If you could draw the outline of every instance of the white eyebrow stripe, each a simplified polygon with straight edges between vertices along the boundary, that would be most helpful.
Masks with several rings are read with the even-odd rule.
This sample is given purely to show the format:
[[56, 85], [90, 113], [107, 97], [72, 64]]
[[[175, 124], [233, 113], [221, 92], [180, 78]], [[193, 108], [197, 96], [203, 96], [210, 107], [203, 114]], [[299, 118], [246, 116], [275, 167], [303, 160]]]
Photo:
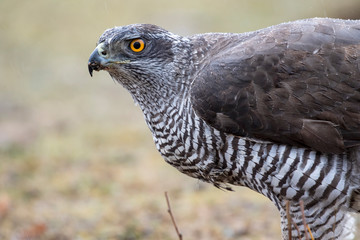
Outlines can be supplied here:
[[108, 43], [110, 46], [111, 40], [112, 40], [114, 36], [112, 36], [112, 37], [108, 39]]

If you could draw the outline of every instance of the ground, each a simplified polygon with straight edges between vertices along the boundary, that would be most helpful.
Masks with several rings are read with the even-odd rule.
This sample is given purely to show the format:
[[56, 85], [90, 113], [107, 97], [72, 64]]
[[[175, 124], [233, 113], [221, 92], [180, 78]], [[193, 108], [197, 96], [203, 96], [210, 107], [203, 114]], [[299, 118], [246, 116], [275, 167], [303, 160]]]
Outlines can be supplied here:
[[[162, 160], [155, 148], [140, 111], [134, 105], [131, 99], [120, 97], [126, 94], [120, 85], [111, 83], [106, 90], [110, 98], [83, 96], [78, 95], [75, 99], [62, 99], [58, 102], [41, 101], [35, 104], [28, 102], [31, 106], [16, 103], [4, 98], [0, 106], [3, 112], [7, 112], [6, 117], [2, 117], [1, 126], [2, 137], [0, 179], [1, 188], [0, 193], [0, 235], [5, 239], [16, 236], [20, 238], [30, 233], [40, 237], [36, 239], [176, 239], [176, 233], [168, 214], [164, 192], [168, 191], [173, 212], [179, 227], [185, 239], [236, 239], [241, 236], [245, 239], [277, 239], [280, 233], [278, 213], [269, 201], [260, 195], [245, 188], [236, 188], [234, 192], [223, 191], [182, 174]], [[100, 77], [109, 78], [104, 73]], [[122, 109], [121, 114], [115, 109]], [[93, 110], [98, 113], [92, 115]]]

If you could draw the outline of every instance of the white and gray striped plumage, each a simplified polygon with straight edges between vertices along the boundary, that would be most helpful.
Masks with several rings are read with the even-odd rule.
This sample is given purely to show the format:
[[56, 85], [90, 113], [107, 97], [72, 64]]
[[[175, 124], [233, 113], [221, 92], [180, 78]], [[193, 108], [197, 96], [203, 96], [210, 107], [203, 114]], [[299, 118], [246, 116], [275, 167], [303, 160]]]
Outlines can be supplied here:
[[230, 189], [230, 185], [246, 186], [268, 197], [280, 210], [283, 239], [288, 239], [288, 223], [285, 204], [290, 202], [290, 216], [299, 228], [301, 237], [293, 223], [291, 227], [292, 239], [303, 239], [305, 232], [299, 202], [303, 201], [305, 210], [304, 215], [315, 239], [353, 239], [355, 222], [352, 213], [360, 211], [359, 147], [360, 139], [360, 21], [315, 18], [282, 24], [254, 32], [239, 34], [229, 34], [213, 33], [182, 37], [171, 33], [154, 25], [140, 24], [113, 28], [105, 31], [89, 60], [90, 75], [95, 70], [105, 70], [129, 91], [142, 110], [158, 150], [167, 162], [189, 176], [211, 183], [220, 188]]

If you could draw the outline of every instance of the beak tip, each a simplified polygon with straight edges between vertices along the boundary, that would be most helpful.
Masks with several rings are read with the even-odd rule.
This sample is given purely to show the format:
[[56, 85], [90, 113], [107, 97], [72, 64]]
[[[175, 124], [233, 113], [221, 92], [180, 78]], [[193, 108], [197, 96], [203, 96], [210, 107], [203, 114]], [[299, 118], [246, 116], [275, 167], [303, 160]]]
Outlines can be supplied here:
[[90, 76], [93, 77], [93, 69], [90, 62], [88, 64], [88, 68]]

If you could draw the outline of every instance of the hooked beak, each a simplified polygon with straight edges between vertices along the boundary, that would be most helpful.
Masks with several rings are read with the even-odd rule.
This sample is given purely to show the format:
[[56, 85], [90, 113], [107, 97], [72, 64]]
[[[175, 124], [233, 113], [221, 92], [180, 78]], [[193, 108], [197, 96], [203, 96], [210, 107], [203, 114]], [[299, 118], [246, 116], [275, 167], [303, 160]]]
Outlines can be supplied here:
[[93, 71], [99, 71], [105, 69], [109, 69], [110, 66], [114, 64], [123, 64], [130, 63], [130, 60], [124, 59], [126, 60], [113, 60], [108, 56], [108, 52], [104, 51], [103, 44], [99, 44], [95, 49], [90, 56], [88, 63], [88, 69], [91, 76], [92, 78]]
[[90, 56], [88, 63], [88, 68], [91, 78], [93, 75], [93, 71], [99, 71], [103, 69], [104, 68], [103, 65], [104, 64], [108, 61], [101, 56], [100, 57], [98, 46], [92, 53]]

